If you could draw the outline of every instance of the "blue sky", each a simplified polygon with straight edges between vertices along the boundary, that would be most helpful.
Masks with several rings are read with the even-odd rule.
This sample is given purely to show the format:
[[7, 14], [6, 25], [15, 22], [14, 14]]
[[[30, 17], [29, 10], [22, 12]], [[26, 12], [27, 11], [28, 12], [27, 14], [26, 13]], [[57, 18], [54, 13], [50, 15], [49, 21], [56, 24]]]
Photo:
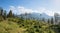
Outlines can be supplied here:
[[55, 12], [59, 13], [60, 11], [60, 3], [59, 5], [60, 1], [60, 0], [0, 0], [0, 7], [5, 8], [3, 9], [7, 10], [7, 13], [10, 9], [13, 10], [13, 13], [18, 14], [27, 12], [28, 13], [36, 12], [39, 13], [45, 13], [49, 15], [49, 16], [53, 16]]

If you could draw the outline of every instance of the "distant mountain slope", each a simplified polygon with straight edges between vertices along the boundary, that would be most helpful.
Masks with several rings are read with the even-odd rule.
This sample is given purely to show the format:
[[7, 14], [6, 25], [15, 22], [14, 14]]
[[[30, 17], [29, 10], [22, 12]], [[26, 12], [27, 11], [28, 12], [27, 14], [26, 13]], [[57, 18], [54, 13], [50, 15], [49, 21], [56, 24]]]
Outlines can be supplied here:
[[47, 19], [53, 17], [46, 14], [47, 13], [42, 13], [41, 16], [42, 17]]
[[50, 16], [45, 13], [39, 14], [41, 13], [31, 13], [27, 14], [22, 14], [17, 17], [19, 17], [23, 16], [25, 18], [29, 18], [40, 19], [44, 18], [47, 19], [53, 17], [51, 16]]

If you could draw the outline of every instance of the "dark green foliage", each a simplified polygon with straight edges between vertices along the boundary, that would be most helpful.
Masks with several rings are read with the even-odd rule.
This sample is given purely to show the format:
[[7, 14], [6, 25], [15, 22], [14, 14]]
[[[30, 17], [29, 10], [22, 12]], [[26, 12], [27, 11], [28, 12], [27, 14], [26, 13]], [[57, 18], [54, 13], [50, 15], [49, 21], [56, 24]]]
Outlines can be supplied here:
[[41, 26], [38, 27], [41, 28]]
[[51, 33], [51, 31], [48, 32]]
[[37, 26], [34, 26], [34, 28], [37, 28]]
[[39, 32], [39, 29], [36, 29], [36, 32]]

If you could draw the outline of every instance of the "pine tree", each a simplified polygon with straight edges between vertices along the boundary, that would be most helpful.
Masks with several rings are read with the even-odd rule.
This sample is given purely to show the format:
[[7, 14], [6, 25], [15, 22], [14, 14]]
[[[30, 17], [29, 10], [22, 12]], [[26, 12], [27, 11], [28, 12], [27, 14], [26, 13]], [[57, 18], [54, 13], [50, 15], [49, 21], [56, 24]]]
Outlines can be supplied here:
[[3, 19], [3, 9], [4, 8], [0, 7], [0, 21], [4, 20]]
[[3, 15], [3, 8], [1, 11], [1, 15]]
[[49, 18], [47, 22], [50, 23]]
[[2, 17], [3, 13], [3, 10], [0, 6], [0, 14]]
[[9, 13], [7, 16], [8, 17], [12, 17], [13, 16], [12, 11], [11, 9]]
[[4, 19], [6, 19], [6, 9], [4, 12]]
[[54, 20], [53, 22], [53, 18], [51, 18], [51, 24], [53, 24]]

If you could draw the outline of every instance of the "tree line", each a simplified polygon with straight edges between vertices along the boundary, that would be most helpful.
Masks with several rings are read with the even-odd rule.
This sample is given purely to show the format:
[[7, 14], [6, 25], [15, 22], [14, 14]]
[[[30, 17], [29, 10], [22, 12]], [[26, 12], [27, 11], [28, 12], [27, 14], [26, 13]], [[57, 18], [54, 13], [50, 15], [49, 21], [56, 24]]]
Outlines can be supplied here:
[[[0, 16], [1, 20], [3, 17], [4, 21], [6, 18], [15, 17], [15, 16], [12, 12], [12, 10], [8, 11], [10, 12], [8, 14], [6, 10], [4, 10], [1, 6], [0, 8]], [[52, 16], [52, 18], [47, 20], [48, 23], [50, 24], [54, 24], [54, 19]], [[56, 16], [57, 16], [59, 15], [57, 13], [53, 14], [56, 15], [53, 17], [55, 17], [55, 21], [57, 21]], [[41, 20], [45, 22], [45, 18], [41, 18], [43, 19]], [[23, 19], [23, 17], [20, 18]], [[1, 19], [1, 17], [2, 17], [2, 18]]]
[[11, 9], [8, 14], [7, 11], [0, 7], [0, 19], [2, 17], [4, 19], [11, 17], [13, 17], [14, 16]]

